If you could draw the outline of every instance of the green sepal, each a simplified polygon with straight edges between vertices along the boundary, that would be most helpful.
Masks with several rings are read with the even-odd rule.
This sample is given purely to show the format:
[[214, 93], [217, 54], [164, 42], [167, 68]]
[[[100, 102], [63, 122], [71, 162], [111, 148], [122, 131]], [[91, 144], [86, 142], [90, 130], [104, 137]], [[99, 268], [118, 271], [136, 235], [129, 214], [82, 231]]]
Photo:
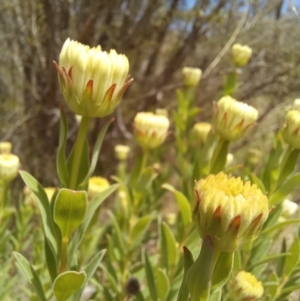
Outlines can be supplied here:
[[89, 178], [92, 176], [95, 170], [97, 164], [101, 149], [103, 141], [104, 138], [108, 128], [114, 119], [112, 119], [104, 125], [97, 137], [97, 138], [93, 151], [91, 163], [87, 173], [86, 176], [82, 182], [79, 182], [80, 184], [78, 188], [79, 189], [85, 189], [87, 186]]
[[209, 236], [206, 236], [203, 240], [200, 253], [198, 257], [189, 270], [186, 277], [186, 281], [188, 289], [190, 293], [191, 301], [208, 301], [209, 299], [211, 283], [213, 271], [214, 257], [214, 253], [215, 251], [213, 245]]
[[76, 191], [63, 188], [58, 193], [55, 201], [54, 210], [54, 219], [56, 223], [59, 227], [61, 231], [62, 238], [66, 238], [69, 239], [71, 235], [80, 225], [83, 221], [86, 213], [87, 203], [87, 196], [86, 191]]
[[67, 183], [69, 183], [70, 177], [69, 172], [67, 166], [67, 162], [65, 154], [66, 143], [67, 139], [68, 127], [66, 117], [62, 106], [60, 106], [60, 127], [59, 140], [58, 151], [56, 161], [57, 173], [60, 180], [60, 186], [62, 187], [66, 187]]
[[178, 295], [177, 301], [188, 301], [189, 297], [189, 291], [187, 286], [186, 279], [187, 273], [191, 266], [193, 265], [194, 261], [193, 256], [189, 249], [187, 247], [183, 247], [183, 263], [184, 273]]
[[211, 291], [215, 291], [219, 290], [225, 285], [229, 278], [230, 277], [233, 266], [234, 258], [234, 253], [226, 253], [222, 252], [219, 256], [216, 263], [213, 273], [212, 278]]
[[68, 271], [58, 275], [53, 284], [53, 288], [52, 289], [57, 301], [65, 301], [81, 288], [84, 285], [86, 277], [86, 273], [84, 272]]
[[33, 286], [34, 290], [40, 301], [47, 301], [40, 278], [32, 266], [20, 253], [14, 252], [13, 253], [14, 257], [15, 257], [17, 262], [17, 266], [20, 271], [30, 284]]
[[52, 252], [55, 259], [58, 253], [57, 239], [57, 235], [55, 230], [55, 226], [48, 198], [41, 184], [33, 177], [28, 173], [24, 171], [20, 171], [20, 175], [25, 183], [33, 193], [37, 201], [38, 206], [40, 211], [43, 226], [45, 234]]

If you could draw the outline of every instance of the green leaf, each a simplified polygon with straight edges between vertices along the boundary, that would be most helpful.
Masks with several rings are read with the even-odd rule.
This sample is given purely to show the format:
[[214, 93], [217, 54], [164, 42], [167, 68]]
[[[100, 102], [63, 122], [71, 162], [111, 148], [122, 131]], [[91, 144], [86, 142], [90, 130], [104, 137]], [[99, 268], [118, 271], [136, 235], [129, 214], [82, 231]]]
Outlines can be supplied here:
[[193, 264], [194, 262], [192, 253], [191, 253], [187, 247], [183, 247], [183, 261], [184, 259], [183, 265], [184, 269], [184, 273], [178, 295], [177, 301], [188, 301], [189, 297], [189, 293], [188, 288], [186, 282], [186, 276], [188, 271]]
[[58, 268], [57, 264], [57, 260], [50, 248], [49, 243], [47, 239], [44, 240], [45, 253], [45, 257], [47, 265], [48, 270], [52, 281], [53, 282], [57, 276], [57, 272]]
[[232, 95], [235, 92], [236, 88], [237, 75], [235, 69], [234, 71], [228, 74], [225, 78], [224, 86], [223, 90], [223, 94], [224, 96], [228, 95]]
[[269, 197], [269, 201], [270, 205], [276, 205], [282, 202], [295, 188], [299, 183], [300, 181], [300, 173], [296, 173], [296, 174], [291, 175], [284, 181], [282, 183], [276, 191]]
[[200, 253], [198, 257], [189, 270], [187, 274], [186, 280], [188, 289], [191, 297], [190, 301], [207, 301], [209, 297], [210, 293], [210, 289], [213, 270], [214, 249], [211, 241], [208, 235], [203, 240]]
[[234, 255], [234, 253], [220, 253], [215, 266], [212, 277], [212, 291], [215, 291], [220, 289], [225, 285], [229, 278], [233, 267]]
[[143, 262], [145, 269], [146, 276], [148, 287], [152, 301], [157, 301], [157, 293], [155, 285], [154, 275], [153, 274], [153, 270], [150, 262], [146, 252], [144, 250], [142, 254], [143, 260]]
[[268, 234], [272, 232], [280, 229], [285, 227], [286, 226], [294, 224], [296, 224], [300, 223], [300, 219], [289, 219], [291, 220], [287, 220], [283, 222], [276, 224], [268, 228], [264, 229], [261, 233], [262, 234]]
[[138, 179], [135, 187], [136, 191], [142, 193], [146, 192], [150, 188], [153, 181], [158, 176], [158, 172], [151, 166], [150, 166], [146, 168], [142, 171], [142, 172]]
[[261, 179], [256, 176], [253, 172], [250, 172], [249, 175], [252, 183], [257, 185], [257, 186], [263, 193], [264, 194], [268, 193], [267, 192], [263, 183]]
[[149, 215], [144, 216], [139, 219], [134, 226], [131, 232], [130, 237], [131, 244], [131, 248], [135, 248], [136, 247], [141, 243], [145, 235], [145, 234], [149, 228], [152, 221], [154, 217], [153, 214], [149, 214]]
[[21, 272], [27, 280], [33, 287], [36, 293], [36, 294], [41, 301], [47, 301], [44, 292], [41, 282], [36, 272], [31, 265], [20, 253], [14, 252], [13, 253], [17, 261], [17, 266]]
[[222, 290], [220, 289], [221, 290], [214, 291], [210, 296], [209, 301], [221, 301], [222, 294]]
[[103, 258], [106, 251], [107, 250], [101, 250], [96, 254], [88, 264], [85, 270], [86, 274], [86, 277], [85, 282], [83, 286], [79, 291], [74, 294], [73, 301], [80, 301], [82, 293], [83, 293], [85, 287], [99, 266]]
[[161, 269], [158, 269], [156, 275], [156, 283], [158, 299], [161, 300], [165, 300], [166, 296], [167, 297], [170, 290], [170, 282], [165, 270]]
[[110, 220], [116, 235], [114, 235], [114, 249], [116, 248], [120, 253], [123, 258], [125, 247], [124, 237], [119, 224], [114, 214], [110, 211], [108, 211], [109, 219]]
[[[281, 258], [277, 261], [277, 266], [276, 271], [278, 276], [281, 277], [282, 277], [283, 273], [283, 269], [285, 264], [286, 257], [285, 256]], [[280, 254], [282, 254], [286, 253], [287, 248], [286, 244], [286, 240], [287, 239], [283, 238], [281, 247], [281, 251]]]
[[66, 142], [67, 140], [68, 127], [66, 117], [63, 109], [61, 105], [60, 107], [60, 126], [59, 143], [57, 156], [56, 161], [57, 172], [62, 186], [66, 187], [67, 183], [69, 182], [69, 175], [65, 153]]
[[114, 119], [111, 119], [110, 121], [105, 124], [98, 135], [94, 148], [92, 156], [91, 164], [87, 174], [85, 178], [81, 184], [80, 185], [80, 186], [83, 190], [86, 186], [90, 177], [92, 176], [96, 167], [101, 149], [103, 141], [104, 138], [108, 128]]
[[291, 254], [286, 257], [283, 273], [284, 275], [289, 276], [292, 272], [299, 262], [300, 256], [300, 239], [299, 237], [295, 237], [293, 242], [290, 247], [288, 251]]
[[216, 174], [223, 170], [227, 160], [228, 149], [229, 145], [229, 141], [219, 138], [219, 140], [213, 155], [213, 157], [211, 161], [211, 172], [212, 174]]
[[267, 252], [270, 247], [272, 243], [272, 239], [269, 238], [265, 235], [261, 235], [255, 242], [254, 246], [251, 251], [251, 255], [249, 260], [247, 264], [247, 270], [248, 268], [248, 267], [253, 265], [258, 261], [259, 261], [262, 256]]
[[161, 246], [160, 250], [161, 254], [161, 258], [163, 266], [168, 270], [168, 268], [173, 266], [177, 264], [178, 258], [178, 250], [176, 242], [174, 235], [168, 225], [164, 222], [162, 222], [160, 226], [160, 240]]
[[86, 276], [85, 272], [66, 271], [68, 272], [61, 273], [55, 280], [53, 286], [53, 292], [57, 300], [58, 301], [65, 301], [81, 288], [85, 282]]
[[76, 191], [63, 188], [58, 192], [54, 208], [54, 219], [56, 223], [59, 227], [61, 231], [62, 237], [69, 239], [71, 235], [74, 231], [83, 221], [85, 216], [87, 204], [87, 198], [86, 191]]
[[57, 246], [55, 226], [53, 219], [52, 213], [51, 213], [49, 201], [45, 192], [41, 184], [33, 177], [28, 173], [24, 171], [20, 171], [20, 174], [25, 183], [33, 193], [37, 201], [40, 212], [42, 219], [43, 226], [47, 240], [55, 258], [56, 258], [57, 254]]
[[186, 225], [190, 223], [191, 221], [191, 209], [190, 204], [186, 197], [179, 191], [175, 189], [172, 185], [168, 184], [163, 184], [162, 186], [163, 188], [168, 190], [173, 193], [174, 193], [179, 209], [180, 213], [182, 217], [183, 224]]

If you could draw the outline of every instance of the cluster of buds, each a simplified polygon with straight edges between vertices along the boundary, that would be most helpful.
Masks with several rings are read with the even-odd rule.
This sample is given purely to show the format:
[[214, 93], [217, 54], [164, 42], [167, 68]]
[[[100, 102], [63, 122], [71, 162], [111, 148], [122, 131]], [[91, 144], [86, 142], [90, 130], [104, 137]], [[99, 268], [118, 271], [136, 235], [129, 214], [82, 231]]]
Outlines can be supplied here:
[[193, 220], [201, 237], [209, 236], [215, 248], [222, 252], [233, 252], [250, 241], [256, 238], [268, 216], [268, 199], [257, 187], [249, 182], [244, 183], [240, 178], [229, 177], [222, 172], [216, 175], [209, 175], [207, 178], [199, 180], [195, 185], [195, 190], [197, 198], [193, 211]]
[[197, 68], [184, 67], [182, 70], [183, 81], [183, 85], [186, 87], [195, 87], [198, 85], [201, 78], [202, 73], [201, 69]]
[[102, 117], [111, 114], [120, 101], [122, 95], [132, 80], [127, 80], [129, 69], [129, 63], [126, 56], [118, 54], [114, 49], [109, 52], [102, 51], [100, 46], [92, 48], [75, 41], [67, 39], [62, 48], [59, 59], [59, 65], [54, 62], [59, 78], [60, 88], [67, 104], [74, 113], [81, 116], [92, 117]]
[[234, 44], [232, 47], [232, 58], [233, 64], [237, 67], [242, 67], [248, 64], [249, 61], [252, 55], [252, 50], [250, 47], [239, 44]]
[[282, 132], [285, 142], [289, 144], [292, 147], [296, 149], [300, 149], [300, 111], [296, 110], [291, 110], [287, 112], [285, 124]]
[[235, 301], [256, 301], [261, 300], [262, 295], [263, 297], [264, 289], [262, 283], [259, 281], [257, 279], [254, 275], [248, 272], [243, 271], [239, 271], [236, 275], [231, 281], [229, 281], [227, 286], [230, 299], [230, 300]]
[[149, 112], [139, 112], [135, 117], [133, 126], [136, 139], [142, 148], [147, 149], [153, 149], [161, 145], [165, 140], [168, 133], [169, 124], [169, 120], [167, 117]]
[[211, 130], [212, 127], [210, 123], [203, 122], [199, 122], [194, 125], [193, 130], [194, 135], [197, 141], [199, 141], [201, 145], [204, 145], [207, 139], [208, 135]]
[[96, 176], [89, 178], [88, 187], [88, 199], [91, 200], [97, 195], [101, 192], [108, 188], [110, 185], [110, 184], [107, 179], [102, 177]]
[[214, 127], [215, 132], [219, 134], [222, 138], [226, 140], [231, 141], [237, 140], [242, 137], [247, 130], [255, 125], [255, 121], [257, 120], [258, 116], [258, 112], [255, 108], [244, 103], [236, 100], [229, 96], [225, 96], [220, 99], [217, 103], [214, 103], [214, 106], [212, 122]]
[[129, 158], [128, 157], [130, 150], [129, 146], [125, 145], [116, 145], [114, 149], [115, 155], [116, 158], [120, 161], [125, 161]]

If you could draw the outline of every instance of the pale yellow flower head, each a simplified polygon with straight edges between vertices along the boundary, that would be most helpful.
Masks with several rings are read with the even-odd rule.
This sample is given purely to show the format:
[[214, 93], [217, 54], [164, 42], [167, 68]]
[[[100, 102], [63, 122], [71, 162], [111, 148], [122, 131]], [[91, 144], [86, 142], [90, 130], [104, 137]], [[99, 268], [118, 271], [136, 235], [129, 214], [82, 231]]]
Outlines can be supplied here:
[[229, 281], [227, 286], [228, 288], [228, 293], [231, 301], [256, 301], [261, 300], [262, 295], [263, 297], [264, 289], [262, 283], [259, 281], [257, 279], [254, 275], [248, 272], [242, 271], [241, 271], [230, 281]]
[[111, 114], [121, 99], [121, 96], [132, 80], [127, 80], [129, 69], [129, 62], [125, 55], [119, 54], [114, 50], [110, 50], [110, 52], [102, 51], [100, 46], [91, 48], [73, 40], [67, 39], [62, 48], [59, 58], [59, 65], [55, 64], [59, 76], [60, 88], [65, 100], [72, 111], [77, 115], [89, 117], [102, 117]]
[[238, 44], [234, 44], [232, 47], [232, 58], [233, 62], [236, 67], [242, 67], [248, 64], [249, 61], [252, 55], [252, 50], [249, 46]]
[[152, 149], [157, 147], [161, 145], [164, 141], [168, 133], [169, 124], [169, 120], [167, 117], [149, 112], [141, 112], [136, 114], [133, 125], [134, 129], [135, 136], [138, 143], [145, 149]]
[[199, 180], [195, 185], [195, 190], [197, 198], [193, 211], [193, 218], [199, 233], [202, 238], [210, 236], [213, 244], [220, 252], [233, 252], [246, 243], [256, 238], [268, 216], [268, 199], [257, 187], [249, 182], [244, 183], [240, 178], [229, 177], [222, 172], [216, 175], [209, 175], [207, 178]]
[[110, 185], [110, 184], [107, 179], [102, 177], [96, 176], [89, 178], [88, 189], [88, 199], [91, 200], [97, 195], [101, 192], [108, 188]]
[[229, 96], [223, 96], [218, 102], [214, 104], [214, 108], [212, 120], [213, 125], [215, 130], [222, 138], [226, 140], [231, 141], [237, 140], [242, 137], [247, 130], [254, 125], [258, 117], [258, 112], [255, 108], [244, 103], [236, 100]]
[[15, 155], [11, 154], [0, 154], [0, 181], [3, 181], [7, 182], [11, 181], [17, 176], [19, 167], [20, 165], [19, 157]]
[[0, 142], [0, 154], [10, 154], [12, 149], [12, 146], [11, 142], [7, 141], [3, 141], [5, 142]]
[[185, 67], [182, 70], [183, 81], [183, 85], [187, 87], [196, 87], [198, 84], [201, 78], [202, 73], [201, 69], [197, 68]]
[[126, 145], [116, 145], [114, 149], [116, 158], [121, 161], [124, 161], [128, 159], [128, 156], [130, 151], [130, 147]]
[[204, 122], [199, 122], [195, 124], [193, 128], [194, 135], [196, 138], [201, 144], [205, 144], [206, 141], [209, 133], [211, 130], [212, 126], [210, 123]]
[[293, 103], [293, 109], [296, 110], [300, 111], [300, 99], [295, 99]]
[[56, 191], [56, 188], [54, 187], [45, 187], [44, 189], [46, 194], [49, 201], [49, 202], [51, 201], [53, 196]]
[[300, 111], [296, 110], [291, 110], [287, 112], [286, 117], [285, 124], [282, 132], [285, 142], [289, 144], [291, 146], [296, 149], [300, 149]]
[[288, 199], [285, 199], [282, 203], [281, 205], [282, 207], [281, 217], [286, 218], [290, 218], [295, 215], [298, 211], [299, 209], [299, 205], [296, 203]]

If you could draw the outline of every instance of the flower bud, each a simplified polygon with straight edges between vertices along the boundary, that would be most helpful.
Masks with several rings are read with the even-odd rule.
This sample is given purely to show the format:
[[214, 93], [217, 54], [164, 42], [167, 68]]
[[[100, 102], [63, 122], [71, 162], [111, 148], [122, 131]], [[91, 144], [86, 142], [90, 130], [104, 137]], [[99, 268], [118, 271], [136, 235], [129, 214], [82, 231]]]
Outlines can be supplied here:
[[255, 108], [244, 103], [236, 100], [229, 96], [225, 96], [220, 99], [217, 103], [214, 103], [214, 108], [212, 120], [213, 125], [215, 130], [222, 138], [226, 140], [231, 141], [237, 140], [242, 137], [247, 130], [254, 125], [258, 117], [258, 112]]
[[193, 210], [193, 220], [201, 237], [209, 236], [214, 246], [221, 252], [233, 252], [248, 242], [256, 238], [268, 216], [268, 199], [257, 187], [249, 182], [244, 183], [240, 178], [228, 177], [222, 172], [216, 175], [209, 175], [207, 178], [199, 180], [195, 185], [195, 191], [197, 196], [197, 200]]
[[161, 115], [157, 115], [150, 112], [139, 112], [135, 117], [133, 126], [136, 139], [140, 146], [146, 149], [152, 149], [157, 147], [161, 145], [164, 141], [168, 133], [169, 123], [169, 119], [166, 117]]
[[284, 139], [286, 143], [287, 143], [291, 146], [296, 149], [300, 149], [300, 111], [296, 110], [291, 110], [287, 112], [286, 117], [285, 124], [282, 133]]
[[293, 103], [293, 109], [296, 110], [300, 111], [300, 99], [295, 99]]
[[11, 152], [12, 146], [11, 142], [7, 141], [3, 141], [5, 142], [0, 142], [0, 154], [10, 154]]
[[201, 144], [201, 145], [205, 144], [206, 141], [209, 133], [210, 132], [212, 127], [210, 123], [203, 122], [199, 122], [194, 125], [193, 130], [195, 137]]
[[249, 61], [252, 55], [252, 50], [250, 47], [241, 45], [239, 44], [234, 44], [232, 47], [232, 58], [233, 64], [237, 67], [242, 67], [248, 64]]
[[290, 218], [294, 215], [296, 214], [296, 213], [299, 209], [299, 205], [296, 203], [288, 199], [286, 199], [281, 203], [282, 209], [281, 216], [284, 218]]
[[242, 271], [241, 271], [237, 273], [237, 275], [230, 281], [229, 281], [227, 286], [228, 288], [228, 293], [231, 301], [255, 301], [260, 300], [263, 295], [264, 291], [263, 285], [262, 284], [255, 276], [248, 272]]
[[201, 78], [202, 73], [201, 69], [197, 68], [184, 67], [182, 70], [183, 81], [183, 85], [187, 87], [196, 87], [198, 84]]
[[108, 188], [110, 185], [107, 179], [103, 178], [104, 177], [94, 176], [96, 177], [92, 177], [89, 179], [88, 190], [88, 199], [91, 200], [97, 195], [101, 192]]
[[88, 117], [102, 117], [111, 114], [121, 99], [121, 96], [132, 81], [127, 79], [129, 68], [128, 58], [124, 55], [117, 54], [115, 50], [111, 50], [109, 53], [102, 51], [100, 46], [91, 48], [73, 40], [67, 39], [62, 48], [59, 59], [59, 65], [54, 63], [58, 73], [60, 86], [61, 91], [67, 104], [75, 114]]
[[261, 161], [262, 156], [262, 152], [258, 149], [254, 148], [250, 148], [247, 153], [246, 161], [246, 165], [253, 168]]
[[124, 161], [128, 159], [128, 157], [130, 150], [129, 146], [123, 145], [116, 145], [114, 149], [116, 158], [121, 161]]
[[11, 154], [0, 154], [0, 180], [7, 182], [11, 181], [17, 176], [19, 167], [20, 166], [19, 157], [15, 155]]

